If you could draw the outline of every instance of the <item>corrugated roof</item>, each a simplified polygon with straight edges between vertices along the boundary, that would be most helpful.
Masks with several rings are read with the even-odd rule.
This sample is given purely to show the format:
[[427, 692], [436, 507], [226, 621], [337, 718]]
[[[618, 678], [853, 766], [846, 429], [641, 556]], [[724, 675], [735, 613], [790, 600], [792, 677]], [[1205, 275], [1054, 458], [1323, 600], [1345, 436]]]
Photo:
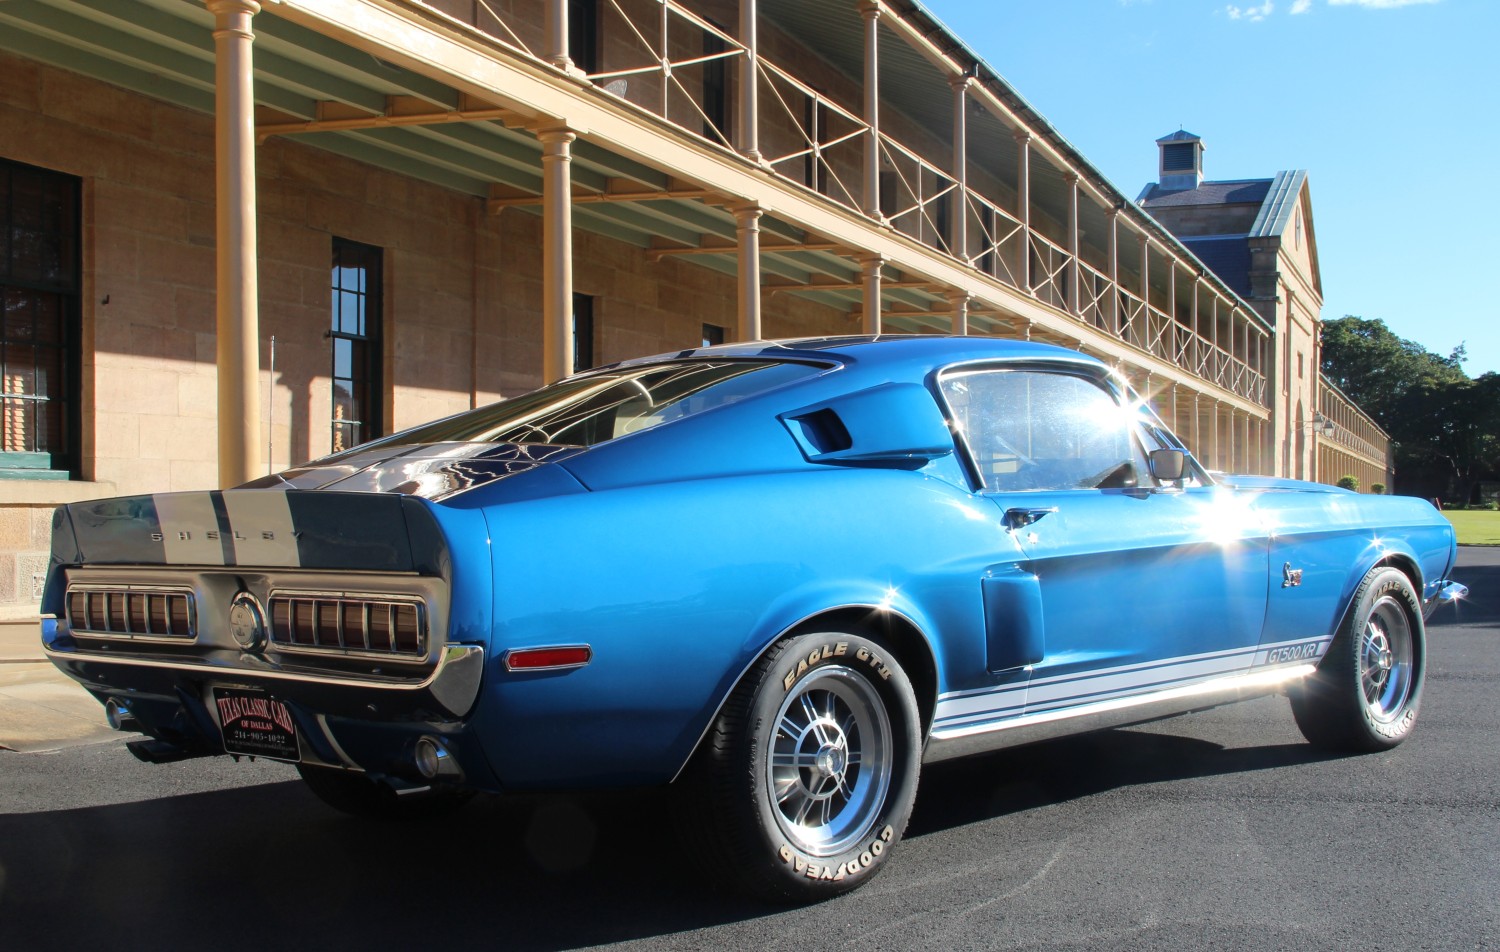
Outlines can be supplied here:
[[1305, 170], [1280, 171], [1273, 181], [1268, 196], [1263, 202], [1261, 209], [1250, 231], [1250, 237], [1266, 237], [1283, 234], [1288, 226], [1299, 195], [1308, 175]]
[[1204, 205], [1239, 204], [1261, 204], [1272, 187], [1273, 179], [1254, 179], [1250, 180], [1204, 182], [1196, 189], [1164, 190], [1157, 184], [1149, 185], [1139, 200], [1139, 204], [1148, 209], [1154, 208]]

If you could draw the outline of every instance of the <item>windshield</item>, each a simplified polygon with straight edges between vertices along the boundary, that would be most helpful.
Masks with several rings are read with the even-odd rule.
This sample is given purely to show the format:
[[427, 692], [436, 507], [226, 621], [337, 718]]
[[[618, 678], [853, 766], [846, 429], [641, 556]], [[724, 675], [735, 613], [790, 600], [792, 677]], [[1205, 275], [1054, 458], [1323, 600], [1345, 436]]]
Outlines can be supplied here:
[[567, 379], [528, 394], [399, 433], [378, 442], [386, 444], [423, 444], [453, 442], [590, 446], [712, 408], [733, 403], [786, 383], [820, 373], [826, 368], [809, 364], [773, 361], [731, 360], [724, 361], [692, 360], [640, 366]]

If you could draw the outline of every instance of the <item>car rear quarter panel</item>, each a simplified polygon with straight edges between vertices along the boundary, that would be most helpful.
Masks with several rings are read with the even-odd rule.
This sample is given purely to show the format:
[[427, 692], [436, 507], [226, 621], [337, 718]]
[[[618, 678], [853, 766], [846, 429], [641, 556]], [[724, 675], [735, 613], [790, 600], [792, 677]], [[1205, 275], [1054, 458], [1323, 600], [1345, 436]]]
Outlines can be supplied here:
[[[1451, 526], [1424, 500], [1413, 497], [1384, 497], [1333, 491], [1272, 491], [1261, 493], [1256, 508], [1265, 515], [1271, 534], [1271, 591], [1263, 644], [1328, 635], [1336, 629], [1360, 580], [1377, 564], [1392, 563], [1410, 574], [1414, 588], [1426, 598], [1451, 567], [1455, 550]], [[1285, 573], [1301, 571], [1300, 584], [1290, 585]]]
[[[813, 614], [850, 605], [901, 613], [929, 636], [938, 671], [986, 671], [980, 580], [989, 565], [1015, 554], [1013, 542], [971, 495], [948, 482], [916, 471], [830, 467], [791, 472], [639, 486], [489, 509], [495, 567], [493, 661], [474, 721], [502, 783], [513, 788], [666, 781], [677, 773], [735, 681], [778, 636]], [[592, 663], [573, 670], [516, 674], [506, 672], [499, 658], [509, 648], [583, 643], [593, 647]]]

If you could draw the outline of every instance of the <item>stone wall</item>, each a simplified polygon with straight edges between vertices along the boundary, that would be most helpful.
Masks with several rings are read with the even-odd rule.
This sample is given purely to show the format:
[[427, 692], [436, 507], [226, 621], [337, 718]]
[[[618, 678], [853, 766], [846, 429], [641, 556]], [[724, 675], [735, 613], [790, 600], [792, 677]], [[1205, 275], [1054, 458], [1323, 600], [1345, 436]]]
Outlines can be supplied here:
[[[60, 502], [105, 495], [206, 489], [217, 485], [213, 119], [65, 71], [0, 52], [0, 157], [78, 176], [83, 181], [82, 412], [82, 480], [50, 488], [20, 481], [0, 481], [0, 610], [34, 610], [30, 581], [46, 552], [51, 509]], [[330, 260], [334, 236], [385, 248], [384, 395], [387, 432], [531, 389], [541, 383], [541, 217], [526, 209], [490, 216], [482, 199], [385, 172], [299, 142], [273, 138], [257, 149], [262, 415], [269, 467], [281, 469], [331, 451]], [[575, 228], [575, 290], [595, 296], [596, 364], [699, 345], [703, 323], [735, 328], [736, 279], [685, 259], [650, 261], [644, 249]], [[766, 336], [804, 336], [859, 330], [845, 313], [786, 295], [766, 295], [762, 319]], [[273, 335], [277, 345], [274, 377], [269, 363]]]

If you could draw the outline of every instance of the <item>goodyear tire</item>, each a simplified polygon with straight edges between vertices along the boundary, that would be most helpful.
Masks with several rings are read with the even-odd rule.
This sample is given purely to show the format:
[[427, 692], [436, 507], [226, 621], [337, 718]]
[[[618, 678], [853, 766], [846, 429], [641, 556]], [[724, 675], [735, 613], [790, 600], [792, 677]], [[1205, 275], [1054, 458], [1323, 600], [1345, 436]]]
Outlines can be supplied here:
[[919, 716], [911, 683], [892, 653], [881, 644], [859, 633], [827, 632], [789, 636], [773, 647], [736, 687], [713, 724], [694, 766], [696, 782], [690, 788], [697, 819], [696, 830], [715, 873], [730, 872], [746, 890], [774, 901], [811, 903], [861, 886], [883, 866], [904, 831], [916, 793], [920, 758]]
[[412, 820], [443, 815], [463, 805], [472, 795], [472, 791], [458, 790], [442, 790], [398, 796], [392, 789], [357, 772], [299, 764], [297, 770], [308, 788], [325, 804], [347, 814], [368, 819], [391, 820]]
[[1300, 730], [1311, 744], [1329, 751], [1368, 752], [1392, 748], [1409, 736], [1417, 717], [1425, 671], [1425, 635], [1420, 601], [1407, 576], [1393, 567], [1375, 567], [1364, 578], [1354, 593], [1351, 608], [1317, 671], [1291, 692], [1292, 709]]

